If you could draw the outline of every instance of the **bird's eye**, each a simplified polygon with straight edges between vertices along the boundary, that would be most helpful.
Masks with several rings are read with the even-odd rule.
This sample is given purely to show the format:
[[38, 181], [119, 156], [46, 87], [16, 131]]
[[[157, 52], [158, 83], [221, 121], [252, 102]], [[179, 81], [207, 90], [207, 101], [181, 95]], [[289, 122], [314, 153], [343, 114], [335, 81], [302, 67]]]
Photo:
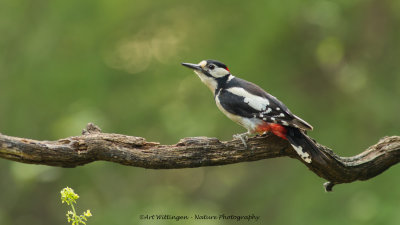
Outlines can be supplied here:
[[212, 70], [216, 67], [213, 65], [209, 65], [208, 68]]

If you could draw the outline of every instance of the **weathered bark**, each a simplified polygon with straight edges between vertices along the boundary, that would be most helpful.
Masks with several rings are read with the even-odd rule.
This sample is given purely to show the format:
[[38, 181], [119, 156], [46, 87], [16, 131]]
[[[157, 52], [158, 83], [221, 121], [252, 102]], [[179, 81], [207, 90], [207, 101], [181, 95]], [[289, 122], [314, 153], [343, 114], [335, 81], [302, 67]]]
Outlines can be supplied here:
[[157, 169], [191, 168], [196, 167], [221, 165], [286, 156], [298, 159], [317, 175], [329, 181], [324, 184], [326, 191], [331, 191], [334, 184], [347, 183], [359, 180], [366, 180], [376, 176], [400, 161], [400, 136], [383, 137], [379, 142], [358, 155], [351, 157], [342, 157], [338, 156], [325, 146], [318, 144], [319, 152], [317, 156], [313, 156], [313, 161], [309, 164], [300, 159], [289, 144], [284, 140], [273, 135], [249, 138], [247, 150], [240, 141], [236, 140], [222, 142], [215, 138], [201, 137], [184, 138], [174, 145], [164, 145], [154, 142], [149, 142], [142, 138], [117, 134], [101, 133], [99, 128], [89, 123], [81, 136], [70, 137], [54, 141], [40, 141], [23, 138], [7, 136], [0, 134], [0, 157], [18, 162], [63, 167], [74, 167], [97, 161], [108, 161], [130, 166]]

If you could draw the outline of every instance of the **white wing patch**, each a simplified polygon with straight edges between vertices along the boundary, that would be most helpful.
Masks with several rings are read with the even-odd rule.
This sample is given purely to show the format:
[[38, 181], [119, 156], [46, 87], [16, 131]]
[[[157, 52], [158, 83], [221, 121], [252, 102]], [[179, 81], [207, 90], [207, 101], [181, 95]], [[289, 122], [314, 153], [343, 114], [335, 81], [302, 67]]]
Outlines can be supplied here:
[[258, 96], [252, 94], [248, 92], [242, 88], [238, 87], [233, 87], [226, 90], [230, 92], [233, 94], [240, 96], [244, 98], [244, 102], [248, 104], [251, 107], [259, 111], [265, 111], [267, 106], [270, 104], [268, 99]]
[[276, 117], [284, 117], [286, 116], [282, 113], [278, 114], [280, 115], [273, 116]]

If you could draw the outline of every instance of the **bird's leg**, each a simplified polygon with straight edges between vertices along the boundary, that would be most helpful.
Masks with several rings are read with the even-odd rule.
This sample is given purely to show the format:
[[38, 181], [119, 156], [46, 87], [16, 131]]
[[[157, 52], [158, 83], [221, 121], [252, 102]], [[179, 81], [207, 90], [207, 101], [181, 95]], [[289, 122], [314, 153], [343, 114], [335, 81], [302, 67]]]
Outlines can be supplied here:
[[248, 139], [249, 134], [250, 136], [250, 132], [244, 132], [246, 133], [237, 134], [233, 135], [233, 138], [236, 139], [240, 139], [245, 147], [246, 148], [248, 147], [246, 142]]

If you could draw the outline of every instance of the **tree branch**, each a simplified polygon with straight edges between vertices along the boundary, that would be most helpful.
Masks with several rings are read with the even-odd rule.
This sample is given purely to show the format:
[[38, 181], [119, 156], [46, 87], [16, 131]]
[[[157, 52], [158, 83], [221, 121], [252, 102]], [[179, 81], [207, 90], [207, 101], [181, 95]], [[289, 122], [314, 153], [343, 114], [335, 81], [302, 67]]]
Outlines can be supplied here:
[[61, 139], [56, 141], [40, 141], [23, 138], [7, 136], [0, 134], [0, 157], [6, 159], [24, 163], [38, 164], [63, 167], [74, 167], [87, 164], [96, 161], [108, 161], [130, 166], [154, 169], [163, 169], [186, 168], [221, 165], [287, 156], [298, 159], [317, 175], [329, 181], [324, 184], [326, 191], [331, 191], [334, 184], [348, 183], [359, 180], [366, 180], [376, 176], [400, 161], [400, 136], [384, 137], [377, 143], [358, 155], [351, 157], [339, 157], [328, 148], [319, 144], [319, 153], [317, 157], [313, 156], [313, 161], [309, 164], [300, 159], [288, 142], [273, 135], [250, 138], [248, 142], [249, 149], [245, 149], [241, 142], [237, 140], [222, 142], [215, 138], [201, 137], [184, 138], [174, 145], [164, 145], [154, 142], [148, 142], [144, 138], [123, 135], [119, 134], [101, 133], [99, 128], [92, 124], [88, 124], [87, 129], [83, 131], [83, 135]]

